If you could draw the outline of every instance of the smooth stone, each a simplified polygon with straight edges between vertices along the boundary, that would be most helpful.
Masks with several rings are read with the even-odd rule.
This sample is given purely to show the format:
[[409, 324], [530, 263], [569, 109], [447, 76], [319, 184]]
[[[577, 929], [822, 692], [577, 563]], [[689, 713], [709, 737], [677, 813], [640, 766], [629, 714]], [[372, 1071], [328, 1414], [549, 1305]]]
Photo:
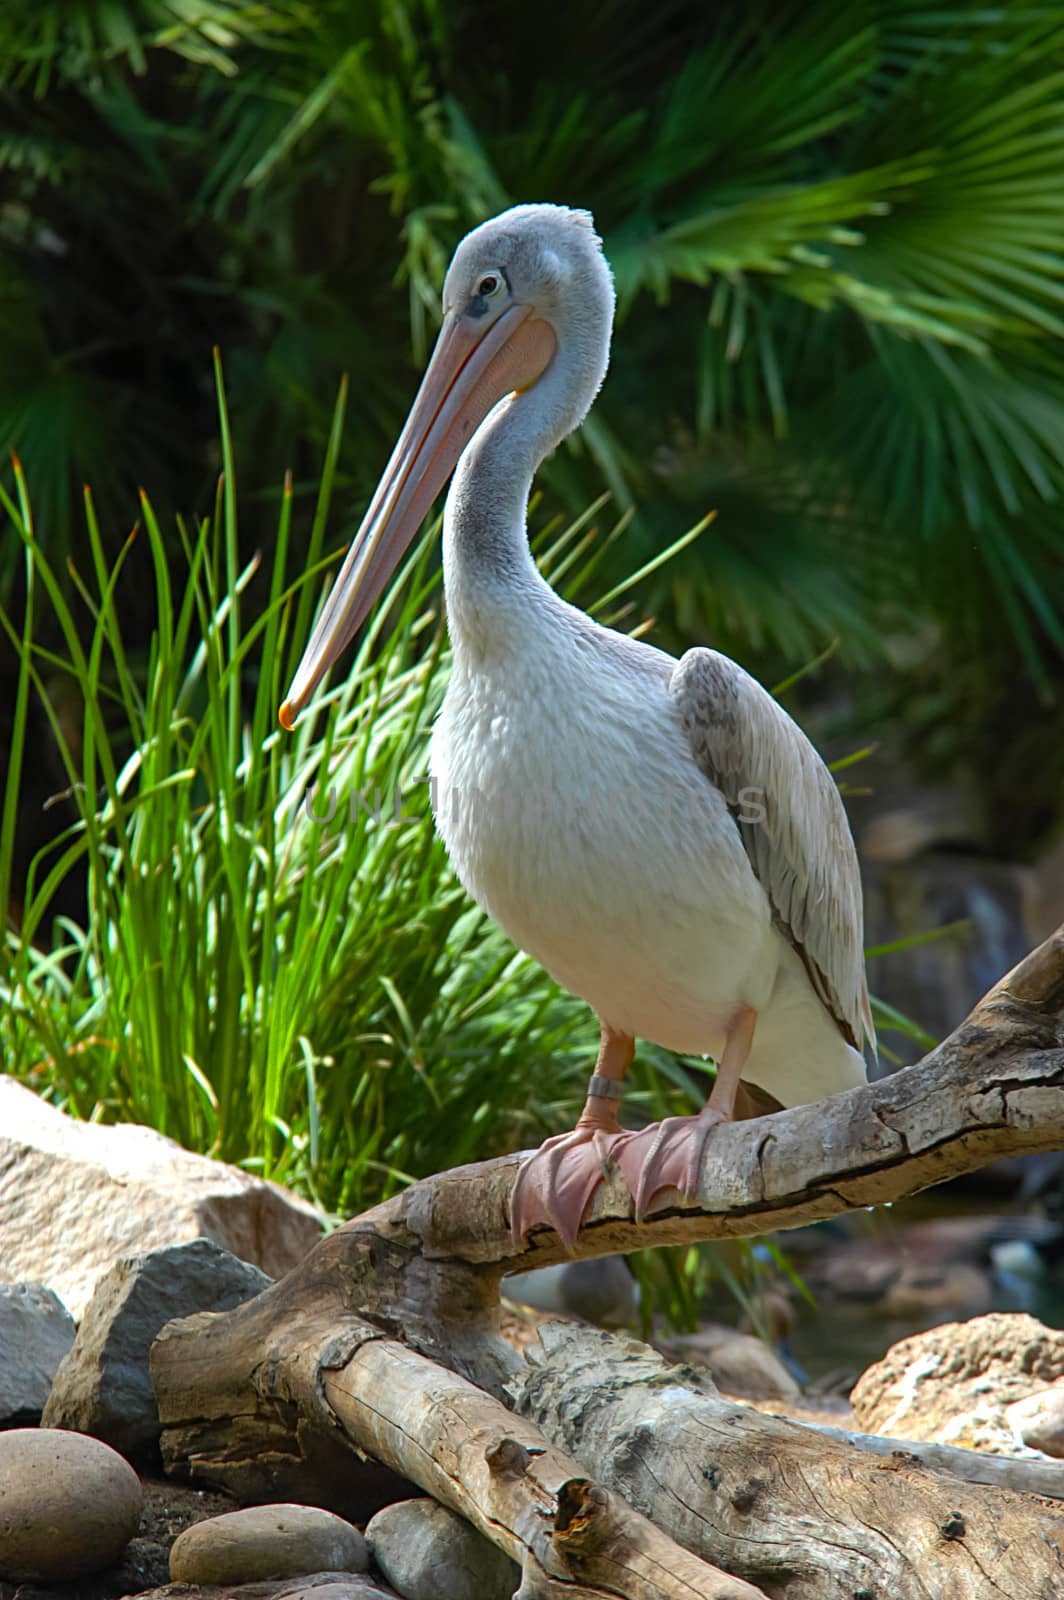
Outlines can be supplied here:
[[66, 1307], [51, 1289], [40, 1283], [2, 1283], [0, 1287], [0, 1424], [38, 1422], [47, 1399], [56, 1370], [74, 1342], [76, 1326]]
[[246, 1508], [204, 1520], [184, 1530], [175, 1541], [170, 1552], [170, 1570], [172, 1581], [196, 1584], [243, 1584], [271, 1578], [299, 1577], [324, 1571], [362, 1573], [368, 1566], [366, 1543], [361, 1533], [348, 1522], [330, 1512], [318, 1508], [294, 1504], [278, 1504]]
[[58, 1368], [44, 1412], [45, 1426], [74, 1429], [104, 1440], [129, 1458], [155, 1460], [161, 1427], [149, 1371], [149, 1356], [152, 1343], [166, 1322], [202, 1311], [226, 1311], [260, 1294], [273, 1280], [208, 1239], [197, 1240], [120, 1260], [99, 1280], [71, 1349]]
[[1064, 1458], [1064, 1387], [1056, 1386], [1033, 1394], [1008, 1406], [1005, 1412], [1006, 1421], [1022, 1444], [1056, 1458]]
[[394, 1589], [382, 1587], [383, 1581], [361, 1574], [326, 1571], [290, 1579], [265, 1580], [246, 1585], [190, 1585], [169, 1583], [159, 1588], [140, 1592], [134, 1600], [397, 1600]]
[[371, 1556], [388, 1582], [404, 1600], [511, 1600], [521, 1581], [520, 1570], [514, 1562], [457, 1514], [429, 1498], [397, 1502], [380, 1510], [367, 1525], [366, 1538]]
[[19, 1429], [0, 1433], [0, 1579], [41, 1582], [69, 1581], [101, 1571], [116, 1562], [138, 1529], [144, 1499], [140, 1481], [128, 1463], [105, 1443], [82, 1435], [49, 1429]]
[[[360, 1574], [340, 1574], [320, 1573], [306, 1576], [303, 1582], [294, 1587], [279, 1586], [280, 1592], [276, 1593], [272, 1600], [397, 1600], [391, 1587], [386, 1590], [371, 1578]], [[261, 1586], [256, 1586], [253, 1596], [249, 1595], [247, 1600], [264, 1600]], [[234, 1597], [231, 1588], [221, 1600], [239, 1600], [241, 1592], [238, 1588]]]
[[1059, 1237], [1060, 1228], [1043, 1220], [990, 1214], [960, 1217], [936, 1218], [904, 1225], [876, 1238], [851, 1237], [822, 1251], [806, 1273], [806, 1280], [821, 1298], [837, 1298], [876, 1308], [886, 1317], [917, 1320], [937, 1311], [974, 1315], [989, 1311], [993, 1296], [992, 1251], [1004, 1242], [1022, 1238], [1035, 1245]]
[[639, 1288], [623, 1257], [608, 1256], [585, 1261], [568, 1262], [513, 1275], [503, 1279], [502, 1292], [509, 1299], [537, 1310], [576, 1316], [601, 1327], [622, 1327], [635, 1325], [638, 1316]]
[[655, 1340], [655, 1347], [671, 1361], [691, 1364], [708, 1370], [719, 1389], [728, 1395], [751, 1399], [779, 1399], [793, 1402], [800, 1398], [801, 1387], [773, 1349], [756, 1336], [719, 1324], [704, 1324], [693, 1334]]
[[299, 1264], [321, 1235], [321, 1216], [313, 1206], [282, 1188], [232, 1166], [187, 1151], [155, 1130], [135, 1124], [108, 1125], [85, 1122], [66, 1115], [9, 1076], [0, 1075], [0, 1280], [39, 1281], [56, 1290], [76, 1320], [80, 1320], [98, 1281], [122, 1257], [206, 1237], [277, 1279]]

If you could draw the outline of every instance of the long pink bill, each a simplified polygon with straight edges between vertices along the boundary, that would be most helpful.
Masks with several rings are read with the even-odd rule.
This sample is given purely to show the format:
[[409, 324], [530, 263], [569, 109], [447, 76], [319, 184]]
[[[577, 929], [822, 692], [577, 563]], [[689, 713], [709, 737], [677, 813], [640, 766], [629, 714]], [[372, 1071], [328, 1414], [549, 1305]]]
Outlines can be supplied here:
[[506, 395], [531, 386], [544, 372], [557, 349], [553, 329], [524, 306], [511, 306], [484, 328], [468, 314], [448, 313], [406, 424], [316, 625], [279, 714], [282, 725], [290, 730], [321, 680], [366, 619], [456, 465], [464, 447], [493, 407]]

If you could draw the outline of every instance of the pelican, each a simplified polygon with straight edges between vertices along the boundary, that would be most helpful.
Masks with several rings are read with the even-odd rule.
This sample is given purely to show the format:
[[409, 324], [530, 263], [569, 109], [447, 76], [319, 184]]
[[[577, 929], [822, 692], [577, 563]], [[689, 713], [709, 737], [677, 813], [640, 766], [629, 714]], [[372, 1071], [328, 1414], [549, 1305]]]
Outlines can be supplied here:
[[[373, 607], [438, 494], [451, 478], [443, 522], [444, 583], [454, 666], [429, 753], [436, 821], [457, 875], [474, 900], [563, 986], [595, 1008], [601, 1040], [582, 1113], [572, 1131], [550, 1138], [521, 1164], [510, 1207], [514, 1237], [544, 1222], [572, 1244], [596, 1186], [613, 1165], [621, 1168], [640, 1217], [662, 1189], [695, 1196], [706, 1138], [724, 1121], [812, 1101], [865, 1081], [864, 1043], [875, 1050], [862, 949], [862, 898], [856, 853], [838, 788], [809, 740], [766, 690], [735, 662], [709, 648], [692, 648], [679, 659], [600, 625], [559, 597], [541, 576], [530, 553], [525, 520], [531, 484], [540, 462], [585, 418], [607, 371], [614, 312], [613, 278], [589, 213], [550, 205], [522, 205], [478, 226], [459, 245], [445, 279], [442, 329], [407, 422], [310, 639], [279, 717], [288, 728]], [[637, 1037], [716, 1062], [715, 1084], [702, 1111], [629, 1132], [620, 1126], [618, 1108]]]

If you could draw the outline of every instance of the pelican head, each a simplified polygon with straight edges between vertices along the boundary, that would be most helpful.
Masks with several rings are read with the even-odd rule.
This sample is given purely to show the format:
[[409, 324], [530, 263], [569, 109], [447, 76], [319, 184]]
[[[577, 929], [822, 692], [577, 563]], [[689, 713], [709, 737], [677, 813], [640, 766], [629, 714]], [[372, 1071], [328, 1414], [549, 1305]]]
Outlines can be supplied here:
[[535, 429], [539, 458], [579, 423], [593, 400], [607, 368], [613, 311], [612, 279], [589, 213], [551, 205], [515, 206], [472, 231], [459, 245], [444, 281], [442, 329], [407, 421], [307, 646], [280, 714], [281, 724], [290, 729], [321, 679], [365, 620], [474, 434], [497, 405], [518, 406], [534, 391], [541, 403]]

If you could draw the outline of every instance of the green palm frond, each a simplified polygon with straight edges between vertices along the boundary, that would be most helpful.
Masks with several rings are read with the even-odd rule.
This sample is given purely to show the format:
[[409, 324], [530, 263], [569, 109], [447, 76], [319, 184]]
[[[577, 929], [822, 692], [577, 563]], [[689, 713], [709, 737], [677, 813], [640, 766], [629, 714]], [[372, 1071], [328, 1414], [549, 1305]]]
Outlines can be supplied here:
[[[31, 86], [35, 96], [45, 95], [54, 79], [78, 80], [104, 64], [125, 61], [138, 76], [147, 72], [149, 50], [163, 49], [231, 76], [237, 71], [233, 53], [243, 44], [264, 44], [272, 34], [298, 25], [298, 12], [254, 0], [137, 0], [119, 5], [110, 0], [63, 0], [62, 5], [40, 5], [31, 0], [8, 0], [0, 34], [0, 83]], [[311, 20], [309, 11], [303, 10], [303, 27]]]
[[965, 657], [1021, 659], [1044, 691], [1060, 672], [1059, 505], [1064, 406], [1057, 342], [1064, 325], [1064, 30], [1058, 6], [756, 0], [711, 8], [670, 0], [650, 15], [633, 0], [575, 0], [562, 52], [548, 31], [519, 30], [502, 0], [451, 9], [439, 1], [299, 0], [17, 0], [0, 14], [0, 88], [8, 113], [0, 158], [0, 235], [5, 283], [33, 284], [33, 345], [0, 300], [0, 363], [12, 376], [0, 394], [0, 439], [22, 445], [36, 496], [50, 495], [61, 540], [87, 453], [148, 479], [164, 507], [172, 484], [198, 504], [214, 472], [202, 376], [212, 343], [226, 349], [245, 460], [311, 460], [328, 424], [323, 399], [347, 368], [358, 425], [342, 465], [354, 516], [380, 465], [433, 334], [443, 269], [456, 241], [472, 223], [516, 200], [552, 199], [591, 207], [609, 246], [623, 311], [612, 373], [588, 427], [543, 473], [556, 501], [580, 507], [605, 483], [638, 513], [626, 538], [640, 560], [716, 503], [714, 536], [683, 559], [659, 597], [665, 626], [749, 649], [808, 650], [837, 635], [850, 659], [864, 658], [907, 611]]

